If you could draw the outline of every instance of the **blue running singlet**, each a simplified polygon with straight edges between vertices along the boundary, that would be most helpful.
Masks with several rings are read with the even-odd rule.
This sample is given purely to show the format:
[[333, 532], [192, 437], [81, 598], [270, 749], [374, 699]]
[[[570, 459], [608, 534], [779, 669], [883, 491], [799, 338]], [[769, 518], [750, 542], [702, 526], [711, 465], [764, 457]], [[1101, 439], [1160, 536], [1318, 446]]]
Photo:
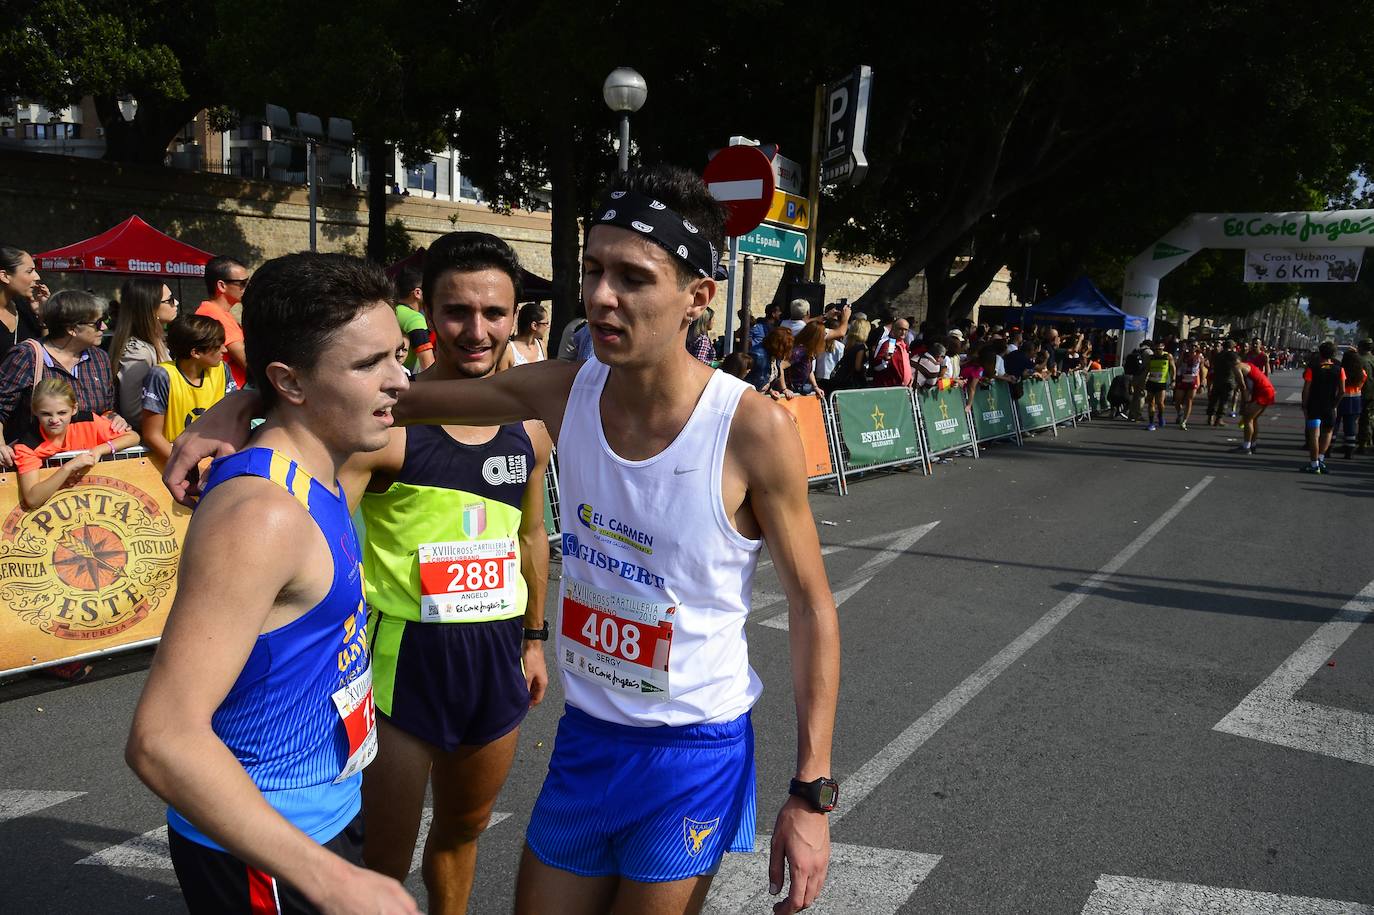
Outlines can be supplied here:
[[[254, 448], [214, 461], [204, 491], [242, 475], [267, 478], [292, 494], [309, 513], [330, 546], [334, 572], [332, 586], [322, 601], [293, 622], [259, 635], [241, 673], [211, 719], [214, 732], [234, 754], [270, 805], [296, 827], [323, 844], [348, 825], [360, 809], [361, 771], [377, 752], [359, 545], [343, 492], [333, 493], [280, 454], [265, 448]], [[212, 848], [220, 848], [175, 810], [168, 808], [169, 826], [182, 836]]]

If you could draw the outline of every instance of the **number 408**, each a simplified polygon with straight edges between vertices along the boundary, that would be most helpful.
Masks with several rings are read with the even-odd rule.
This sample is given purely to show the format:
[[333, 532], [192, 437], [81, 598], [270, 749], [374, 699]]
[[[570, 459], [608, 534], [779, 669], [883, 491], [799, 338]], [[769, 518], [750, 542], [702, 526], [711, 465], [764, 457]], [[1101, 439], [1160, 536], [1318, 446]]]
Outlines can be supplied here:
[[594, 613], [589, 615], [581, 629], [581, 634], [586, 638], [588, 646], [608, 654], [619, 654], [628, 660], [635, 660], [639, 657], [641, 649], [639, 643], [641, 634], [638, 626], [628, 622], [621, 624], [612, 616], [598, 616]]

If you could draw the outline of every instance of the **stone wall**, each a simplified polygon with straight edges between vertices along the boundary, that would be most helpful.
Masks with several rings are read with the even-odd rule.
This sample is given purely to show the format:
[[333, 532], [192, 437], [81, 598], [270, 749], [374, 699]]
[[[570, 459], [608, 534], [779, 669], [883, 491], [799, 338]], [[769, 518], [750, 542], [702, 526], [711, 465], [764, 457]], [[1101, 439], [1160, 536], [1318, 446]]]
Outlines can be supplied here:
[[[308, 191], [303, 187], [222, 175], [133, 166], [46, 154], [0, 151], [0, 241], [37, 253], [96, 235], [135, 213], [160, 230], [206, 251], [234, 255], [252, 268], [273, 257], [308, 248]], [[422, 198], [388, 196], [387, 220], [401, 219], [415, 244], [426, 246], [442, 234], [458, 229], [490, 232], [510, 242], [529, 271], [547, 278], [551, 272], [549, 215], [545, 213], [496, 214], [483, 205]], [[318, 250], [362, 253], [366, 245], [367, 209], [363, 191], [324, 190], [319, 194], [317, 217]], [[883, 263], [854, 264], [825, 259], [826, 298], [856, 300], [887, 267]], [[772, 299], [782, 272], [781, 265], [759, 260], [753, 274], [753, 303], [756, 314]], [[902, 314], [924, 315], [924, 282], [918, 277], [896, 308]], [[51, 289], [80, 284], [80, 274], [45, 276]], [[118, 281], [88, 274], [86, 284], [106, 295]], [[724, 295], [716, 303], [716, 329], [724, 329]], [[182, 296], [189, 301], [200, 290], [187, 288]]]

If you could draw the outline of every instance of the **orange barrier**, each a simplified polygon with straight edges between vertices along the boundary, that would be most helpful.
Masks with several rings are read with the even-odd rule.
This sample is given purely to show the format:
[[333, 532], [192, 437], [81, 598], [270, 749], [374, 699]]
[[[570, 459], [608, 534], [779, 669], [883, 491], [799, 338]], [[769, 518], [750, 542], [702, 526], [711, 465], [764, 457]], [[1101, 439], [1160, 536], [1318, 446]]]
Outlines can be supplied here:
[[161, 482], [159, 471], [142, 454], [124, 455], [99, 462], [76, 486], [63, 490], [38, 509], [26, 512], [20, 505], [15, 474], [0, 473], [0, 635], [0, 673], [11, 673], [151, 643], [159, 637], [176, 591], [176, 572], [191, 511], [175, 504]]
[[791, 414], [801, 436], [807, 469], [808, 481], [813, 482], [835, 478], [838, 482], [834, 458], [831, 448], [830, 419], [828, 413], [828, 406], [820, 397], [803, 396], [788, 400], [777, 401]]

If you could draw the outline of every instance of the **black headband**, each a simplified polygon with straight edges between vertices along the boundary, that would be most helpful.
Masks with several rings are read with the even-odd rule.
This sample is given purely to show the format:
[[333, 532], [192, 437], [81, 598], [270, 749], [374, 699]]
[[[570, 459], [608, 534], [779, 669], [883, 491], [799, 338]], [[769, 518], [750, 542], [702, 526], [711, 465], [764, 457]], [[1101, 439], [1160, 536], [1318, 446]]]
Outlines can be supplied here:
[[719, 254], [713, 243], [705, 239], [698, 228], [659, 201], [633, 191], [618, 190], [611, 192], [598, 209], [590, 225], [610, 225], [636, 232], [661, 247], [699, 276], [720, 280], [726, 278], [719, 264]]

